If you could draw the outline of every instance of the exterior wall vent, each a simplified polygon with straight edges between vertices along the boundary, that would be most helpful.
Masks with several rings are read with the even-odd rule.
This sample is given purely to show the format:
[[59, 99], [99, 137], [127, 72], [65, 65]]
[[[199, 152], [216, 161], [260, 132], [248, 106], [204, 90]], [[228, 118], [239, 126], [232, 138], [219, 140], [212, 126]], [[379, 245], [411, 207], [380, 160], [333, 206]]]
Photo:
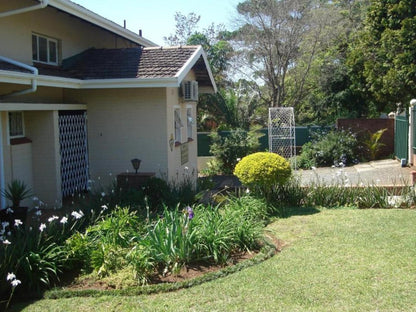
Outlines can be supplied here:
[[186, 101], [198, 101], [198, 82], [196, 81], [184, 81], [182, 84], [181, 88], [183, 99]]

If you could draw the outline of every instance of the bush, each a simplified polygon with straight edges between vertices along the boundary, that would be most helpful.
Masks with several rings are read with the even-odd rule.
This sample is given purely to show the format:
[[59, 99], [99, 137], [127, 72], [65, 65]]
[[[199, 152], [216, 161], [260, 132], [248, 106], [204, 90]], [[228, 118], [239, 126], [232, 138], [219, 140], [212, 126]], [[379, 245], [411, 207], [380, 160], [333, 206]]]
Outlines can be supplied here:
[[297, 167], [302, 168], [309, 169], [313, 166], [320, 167], [318, 166], [347, 165], [357, 162], [356, 156], [357, 154], [358, 142], [355, 134], [344, 130], [334, 130], [327, 133], [315, 134], [313, 140], [303, 145], [301, 154], [297, 159]]
[[233, 170], [239, 159], [258, 150], [260, 146], [259, 138], [263, 136], [258, 130], [260, 128], [254, 128], [247, 132], [242, 129], [238, 129], [232, 130], [228, 136], [221, 136], [216, 132], [212, 132], [210, 136], [212, 140], [212, 144], [210, 150], [211, 154], [216, 157], [218, 169], [222, 174], [232, 174]]
[[291, 177], [291, 170], [290, 163], [284, 158], [277, 154], [266, 152], [258, 152], [245, 157], [236, 165], [234, 173], [240, 180], [244, 184], [251, 187], [259, 187], [262, 189], [270, 188], [276, 185], [282, 185]]

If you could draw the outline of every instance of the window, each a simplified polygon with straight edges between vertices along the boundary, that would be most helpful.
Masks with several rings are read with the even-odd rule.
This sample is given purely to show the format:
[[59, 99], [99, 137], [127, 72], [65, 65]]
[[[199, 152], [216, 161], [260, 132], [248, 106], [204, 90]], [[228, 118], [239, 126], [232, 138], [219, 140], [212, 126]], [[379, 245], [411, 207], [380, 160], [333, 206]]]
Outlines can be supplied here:
[[32, 57], [33, 61], [38, 62], [49, 64], [58, 65], [58, 40], [35, 34], [32, 34]]
[[174, 113], [174, 117], [175, 135], [175, 142], [180, 143], [181, 143], [182, 139], [181, 138], [181, 129], [183, 126], [181, 119], [180, 108], [175, 108]]
[[188, 107], [187, 110], [187, 134], [188, 140], [193, 138], [193, 131], [192, 127], [194, 123], [193, 121], [192, 112], [192, 107]]
[[24, 137], [24, 125], [23, 112], [9, 112], [9, 134], [10, 138], [17, 138]]

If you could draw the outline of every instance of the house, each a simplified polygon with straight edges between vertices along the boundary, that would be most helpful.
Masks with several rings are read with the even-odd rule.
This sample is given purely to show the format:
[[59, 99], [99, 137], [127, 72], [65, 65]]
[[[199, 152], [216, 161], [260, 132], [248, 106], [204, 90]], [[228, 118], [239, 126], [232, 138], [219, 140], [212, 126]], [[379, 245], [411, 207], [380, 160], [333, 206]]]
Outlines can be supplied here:
[[[88, 188], [89, 181], [99, 181], [104, 186], [109, 185], [117, 174], [133, 170], [130, 160], [136, 158], [142, 159], [140, 171], [151, 172], [169, 181], [179, 181], [185, 177], [196, 179], [197, 158], [196, 109], [198, 94], [217, 92], [204, 50], [199, 46], [159, 47], [150, 41], [68, 0], [7, 0], [0, 2], [0, 130], [0, 185], [2, 189], [14, 179], [25, 181], [37, 196], [50, 207], [59, 206], [65, 197]], [[0, 208], [5, 208], [7, 204], [3, 197]]]

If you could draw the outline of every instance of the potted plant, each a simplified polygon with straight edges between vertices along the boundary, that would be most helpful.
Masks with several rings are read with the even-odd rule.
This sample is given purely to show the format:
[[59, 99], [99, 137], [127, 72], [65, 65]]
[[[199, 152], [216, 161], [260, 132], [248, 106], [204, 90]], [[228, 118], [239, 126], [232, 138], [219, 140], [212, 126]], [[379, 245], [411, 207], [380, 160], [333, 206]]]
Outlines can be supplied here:
[[2, 219], [7, 219], [12, 221], [15, 219], [19, 219], [23, 222], [26, 218], [27, 212], [27, 207], [21, 207], [20, 205], [21, 201], [32, 196], [32, 191], [23, 181], [19, 180], [14, 180], [10, 183], [9, 183], [6, 189], [1, 190], [1, 195], [11, 202], [13, 204], [6, 210], [2, 211]]

